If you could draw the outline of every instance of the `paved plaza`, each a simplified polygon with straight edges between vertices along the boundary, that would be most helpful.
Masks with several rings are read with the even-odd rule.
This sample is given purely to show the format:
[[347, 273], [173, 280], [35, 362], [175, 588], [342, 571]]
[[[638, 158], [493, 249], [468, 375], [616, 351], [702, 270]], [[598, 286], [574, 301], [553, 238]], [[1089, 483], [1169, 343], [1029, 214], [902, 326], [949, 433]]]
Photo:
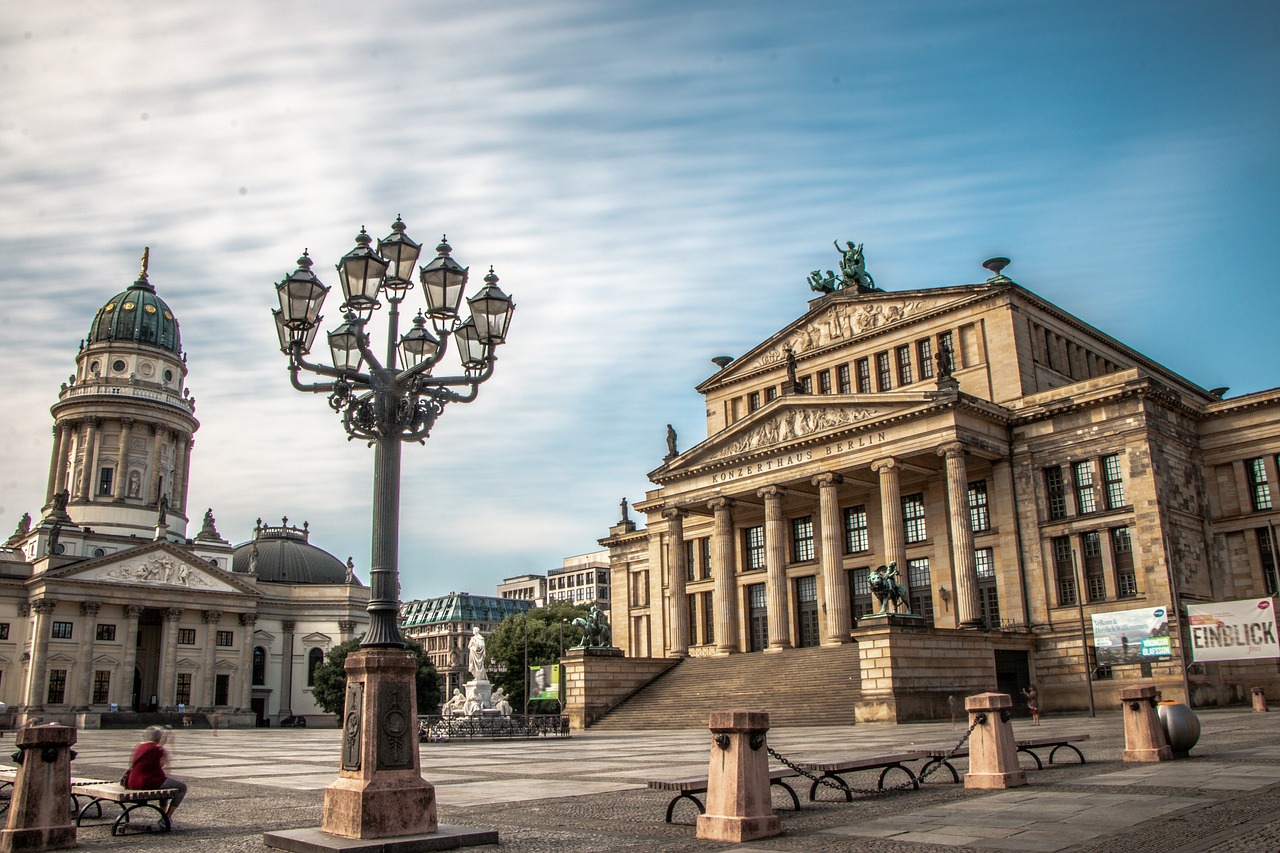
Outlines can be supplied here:
[[[1096, 717], [1047, 717], [1037, 730], [1021, 719], [1014, 722], [1016, 736], [1089, 733], [1083, 748], [1089, 763], [1061, 763], [1028, 772], [1028, 786], [1004, 791], [967, 791], [944, 770], [930, 777], [922, 790], [846, 801], [833, 791], [820, 791], [818, 803], [807, 802], [807, 786], [797, 785], [804, 808], [793, 812], [785, 792], [774, 798], [785, 834], [741, 846], [695, 839], [693, 805], [681, 802], [670, 826], [663, 819], [670, 794], [646, 789], [645, 780], [705, 774], [710, 736], [700, 727], [676, 732], [584, 733], [566, 740], [422, 744], [423, 775], [437, 787], [441, 824], [499, 830], [501, 845], [471, 849], [512, 852], [742, 850], [775, 852], [1024, 850], [1029, 851], [1280, 851], [1280, 713], [1259, 714], [1234, 709], [1200, 711], [1204, 732], [1190, 758], [1154, 765], [1122, 764], [1122, 722], [1118, 711]], [[80, 828], [82, 849], [148, 851], [263, 851], [263, 831], [319, 826], [322, 789], [337, 776], [339, 732], [334, 729], [177, 730], [171, 772], [192, 785], [170, 835], [112, 837], [105, 822]], [[947, 723], [778, 729], [770, 732], [769, 745], [793, 760], [819, 760], [954, 743], [964, 731]], [[138, 731], [81, 731], [73, 773], [118, 779]], [[874, 773], [852, 778], [854, 786], [875, 786]]]

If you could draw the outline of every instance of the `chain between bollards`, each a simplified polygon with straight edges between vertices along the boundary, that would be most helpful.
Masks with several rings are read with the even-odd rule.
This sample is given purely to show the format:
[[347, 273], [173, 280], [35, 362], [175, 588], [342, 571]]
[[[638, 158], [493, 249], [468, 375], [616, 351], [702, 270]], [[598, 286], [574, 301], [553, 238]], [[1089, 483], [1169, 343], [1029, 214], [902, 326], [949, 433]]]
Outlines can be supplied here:
[[888, 788], [862, 789], [836, 783], [827, 778], [817, 776], [805, 770], [772, 748], [768, 748], [768, 754], [779, 761], [785, 766], [813, 782], [843, 792], [862, 795], [883, 795], [913, 788], [917, 788], [934, 772], [953, 757], [969, 739], [976, 728], [986, 722], [986, 714], [978, 714], [964, 735], [945, 755], [931, 762], [932, 766], [928, 770], [911, 780]]

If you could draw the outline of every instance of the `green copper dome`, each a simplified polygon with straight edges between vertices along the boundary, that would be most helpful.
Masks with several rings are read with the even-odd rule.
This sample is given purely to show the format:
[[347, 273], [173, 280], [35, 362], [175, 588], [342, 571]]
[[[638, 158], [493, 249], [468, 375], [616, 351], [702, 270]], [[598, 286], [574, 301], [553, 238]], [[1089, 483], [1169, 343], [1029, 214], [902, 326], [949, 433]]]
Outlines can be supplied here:
[[146, 268], [147, 256], [144, 252], [142, 274], [128, 289], [112, 297], [96, 314], [88, 334], [88, 343], [105, 342], [129, 342], [158, 347], [177, 355], [182, 355], [178, 324], [167, 304], [156, 295], [155, 288], [148, 282]]

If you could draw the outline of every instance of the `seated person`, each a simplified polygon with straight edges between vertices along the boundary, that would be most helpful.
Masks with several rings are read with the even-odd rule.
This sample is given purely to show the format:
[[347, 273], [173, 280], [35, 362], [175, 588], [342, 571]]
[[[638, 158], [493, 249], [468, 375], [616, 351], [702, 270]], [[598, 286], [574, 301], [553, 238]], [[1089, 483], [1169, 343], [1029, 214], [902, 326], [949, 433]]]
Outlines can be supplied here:
[[167, 753], [162, 744], [167, 740], [165, 729], [158, 726], [150, 726], [145, 730], [144, 740], [134, 748], [131, 758], [131, 765], [123, 780], [124, 787], [131, 790], [145, 790], [172, 789], [174, 793], [163, 813], [170, 818], [182, 801], [187, 791], [187, 785], [180, 780], [167, 776], [165, 768], [167, 761]]

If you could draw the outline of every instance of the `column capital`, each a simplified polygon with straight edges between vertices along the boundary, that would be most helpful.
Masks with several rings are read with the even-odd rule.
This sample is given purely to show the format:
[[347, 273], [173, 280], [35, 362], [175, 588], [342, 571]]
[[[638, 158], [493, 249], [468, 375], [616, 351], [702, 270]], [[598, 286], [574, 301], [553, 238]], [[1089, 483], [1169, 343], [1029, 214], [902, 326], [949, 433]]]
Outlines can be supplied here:
[[776, 485], [770, 485], [761, 488], [756, 491], [757, 496], [766, 500], [780, 500], [786, 493], [785, 489]]
[[205, 610], [202, 613], [203, 622], [211, 624], [215, 624], [219, 622], [223, 612], [216, 610]]
[[732, 509], [735, 503], [733, 499], [725, 497], [718, 497], [711, 500], [707, 503], [707, 508], [713, 511], [726, 511]]
[[889, 457], [873, 461], [870, 466], [873, 471], [877, 473], [887, 470], [891, 470], [900, 467], [900, 463], [894, 457]]
[[31, 610], [38, 614], [49, 614], [53, 612], [57, 605], [56, 599], [43, 598], [31, 603]]
[[687, 510], [674, 506], [664, 508], [661, 512], [661, 516], [665, 519], [671, 520], [678, 518], [684, 519], [688, 514]]
[[813, 477], [811, 483], [816, 486], [820, 487], [837, 485], [843, 482], [843, 478], [839, 473], [833, 472], [824, 472]]
[[281, 623], [282, 631], [286, 633], [294, 633], [296, 629], [296, 622], [293, 620], [283, 620]]
[[81, 614], [87, 616], [97, 616], [101, 608], [102, 604], [101, 601], [87, 601], [81, 602], [80, 606]]
[[349, 633], [354, 632], [357, 623], [353, 620], [341, 620], [337, 623], [338, 627], [341, 632]]
[[938, 456], [948, 458], [948, 459], [962, 456], [967, 453], [967, 447], [962, 441], [954, 441], [941, 444], [936, 451]]
[[182, 617], [184, 612], [182, 608], [167, 608], [164, 612], [164, 617], [167, 622], [178, 622]]
[[125, 426], [132, 427], [134, 424], [136, 419], [130, 416], [120, 417], [121, 424]]
[[258, 617], [256, 613], [240, 613], [239, 618], [240, 624], [248, 627], [252, 627], [256, 624]]
[[125, 616], [133, 619], [137, 619], [142, 614], [144, 607], [140, 605], [125, 605], [123, 609]]

